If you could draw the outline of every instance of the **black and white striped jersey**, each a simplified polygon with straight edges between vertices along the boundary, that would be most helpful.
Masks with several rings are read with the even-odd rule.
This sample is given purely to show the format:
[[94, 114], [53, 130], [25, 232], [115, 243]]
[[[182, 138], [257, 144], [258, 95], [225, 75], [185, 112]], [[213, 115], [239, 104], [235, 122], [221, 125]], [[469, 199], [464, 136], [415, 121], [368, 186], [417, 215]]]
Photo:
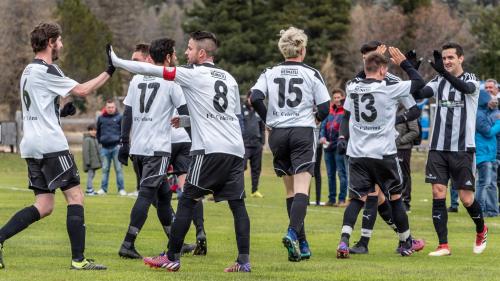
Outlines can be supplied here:
[[433, 129], [430, 141], [430, 150], [447, 151], [475, 151], [475, 133], [476, 117], [479, 93], [479, 82], [475, 75], [471, 73], [465, 72], [458, 78], [468, 83], [470, 82], [474, 84], [476, 88], [473, 94], [464, 94], [457, 90], [443, 77], [439, 75], [426, 84], [433, 90], [437, 105], [435, 117], [433, 121]]

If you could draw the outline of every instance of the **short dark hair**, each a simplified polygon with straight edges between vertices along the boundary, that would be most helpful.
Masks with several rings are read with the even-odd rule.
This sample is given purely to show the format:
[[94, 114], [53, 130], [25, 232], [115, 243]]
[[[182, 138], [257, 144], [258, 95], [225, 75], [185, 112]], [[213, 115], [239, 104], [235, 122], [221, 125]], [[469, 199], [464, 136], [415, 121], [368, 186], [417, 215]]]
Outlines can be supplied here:
[[460, 57], [464, 55], [464, 52], [462, 46], [457, 43], [452, 42], [448, 42], [450, 43], [447, 43], [442, 46], [442, 50], [451, 49], [455, 49], [456, 51], [457, 56]]
[[149, 49], [149, 53], [154, 63], [163, 63], [165, 60], [167, 55], [172, 55], [174, 51], [175, 41], [171, 39], [167, 38], [161, 38], [153, 41], [152, 41]]
[[366, 74], [367, 73], [372, 73], [378, 70], [380, 67], [388, 65], [389, 61], [384, 55], [374, 52], [375, 53], [370, 53], [365, 59], [364, 66]]
[[150, 45], [145, 43], [138, 43], [140, 44], [136, 44], [134, 51], [135, 52], [140, 52], [145, 55], [149, 55], [149, 53]]
[[106, 99], [106, 104], [111, 104], [111, 103], [115, 104], [115, 101], [112, 99], [108, 99], [107, 101]]
[[200, 48], [205, 50], [206, 51], [208, 56], [214, 56], [218, 47], [219, 47], [219, 42], [214, 33], [213, 33], [206, 31], [195, 31], [190, 34], [190, 38], [197, 42]]
[[87, 128], [88, 131], [95, 130], [97, 130], [96, 124], [92, 123], [88, 125]]
[[363, 44], [360, 49], [361, 54], [365, 54], [376, 50], [378, 47], [382, 45], [383, 44], [379, 41], [373, 40], [375, 41], [370, 41], [366, 43]]
[[196, 31], [191, 33], [190, 34], [190, 38], [196, 41], [200, 41], [206, 39], [213, 41], [214, 44], [215, 42], [216, 47], [219, 47], [219, 42], [214, 33], [213, 33], [206, 31]]
[[40, 23], [31, 31], [30, 36], [31, 45], [34, 53], [42, 51], [46, 49], [50, 40], [51, 43], [55, 42], [62, 33], [61, 27], [56, 23]]

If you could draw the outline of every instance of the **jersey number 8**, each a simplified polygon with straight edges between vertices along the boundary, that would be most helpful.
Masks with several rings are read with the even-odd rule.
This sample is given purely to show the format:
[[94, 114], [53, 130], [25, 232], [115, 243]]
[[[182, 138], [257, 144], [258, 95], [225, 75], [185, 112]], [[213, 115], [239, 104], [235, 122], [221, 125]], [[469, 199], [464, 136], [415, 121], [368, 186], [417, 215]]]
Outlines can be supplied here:
[[[223, 113], [225, 112], [228, 106], [228, 102], [227, 95], [228, 91], [227, 86], [223, 81], [219, 80], [215, 81], [214, 89], [216, 93], [216, 94], [213, 99], [213, 103], [214, 107], [218, 112]], [[222, 105], [220, 102], [221, 98], [222, 100]]]

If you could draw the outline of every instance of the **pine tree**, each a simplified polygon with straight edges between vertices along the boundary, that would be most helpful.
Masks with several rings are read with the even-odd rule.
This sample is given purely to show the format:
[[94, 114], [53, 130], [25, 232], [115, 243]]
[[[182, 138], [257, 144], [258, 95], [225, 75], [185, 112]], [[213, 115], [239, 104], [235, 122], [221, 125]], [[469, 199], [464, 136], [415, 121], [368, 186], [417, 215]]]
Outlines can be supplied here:
[[473, 26], [472, 32], [477, 35], [479, 48], [476, 62], [473, 66], [482, 79], [495, 78], [500, 77], [500, 7], [498, 6], [494, 8], [482, 10]]
[[[229, 0], [218, 1], [204, 0], [188, 11], [186, 21], [183, 27], [186, 33], [199, 29], [208, 30], [215, 33], [221, 41], [221, 46], [217, 55], [217, 63], [234, 75], [240, 85], [240, 91], [248, 91], [265, 67], [271, 66], [283, 60], [277, 46], [280, 30], [293, 26], [304, 29], [309, 38], [307, 53], [305, 63], [320, 69], [331, 52], [340, 69], [343, 60], [338, 51], [333, 49], [335, 43], [344, 40], [348, 31], [349, 19], [350, 1], [342, 0], [327, 0], [300, 1], [272, 0], [268, 1], [260, 0], [249, 0], [245, 1]], [[341, 72], [337, 68], [337, 73]]]
[[[58, 20], [63, 30], [63, 56], [61, 62], [61, 66], [63, 70], [67, 75], [80, 82], [84, 82], [96, 76], [106, 69], [105, 44], [112, 41], [112, 37], [111, 33], [106, 25], [96, 19], [87, 6], [79, 0], [63, 0], [58, 3], [57, 8], [57, 12]], [[103, 96], [103, 98], [109, 98], [117, 95], [121, 95], [121, 82], [118, 75], [114, 75], [114, 77], [98, 90], [98, 94]], [[77, 104], [84, 109], [83, 101]]]

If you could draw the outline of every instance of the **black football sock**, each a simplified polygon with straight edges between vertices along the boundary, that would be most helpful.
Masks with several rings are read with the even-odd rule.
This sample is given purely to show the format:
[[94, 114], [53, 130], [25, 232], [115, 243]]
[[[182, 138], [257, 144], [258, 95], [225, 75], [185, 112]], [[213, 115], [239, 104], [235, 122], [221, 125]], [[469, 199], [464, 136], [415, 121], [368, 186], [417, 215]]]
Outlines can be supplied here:
[[196, 234], [201, 233], [199, 232], [204, 232], [204, 208], [202, 200], [199, 200], [195, 206], [193, 214], [193, 223], [195, 226], [196, 230]]
[[172, 212], [171, 203], [172, 193], [169, 189], [168, 183], [158, 189], [157, 194], [157, 205], [156, 209], [158, 218], [164, 230], [167, 237], [169, 237], [169, 233], [173, 215], [172, 216]]
[[370, 240], [375, 223], [377, 215], [378, 196], [368, 196], [365, 205], [363, 214], [362, 223], [360, 243], [368, 248], [369, 239]]
[[344, 212], [342, 227], [341, 234], [341, 238], [345, 238], [348, 241], [350, 237], [358, 216], [361, 210], [364, 205], [364, 202], [358, 199], [351, 199], [349, 204], [346, 208]]
[[82, 205], [67, 205], [67, 230], [71, 244], [72, 258], [75, 261], [81, 261], [84, 259], [85, 239], [85, 234], [84, 209]]
[[19, 211], [13, 216], [11, 218], [0, 230], [0, 243], [2, 243], [6, 240], [25, 229], [31, 224], [39, 220], [40, 220], [40, 214], [37, 208], [32, 205], [23, 209]]
[[394, 221], [395, 224], [398, 230], [399, 239], [401, 242], [405, 242], [409, 239], [410, 235], [410, 231], [408, 218], [404, 204], [402, 198], [398, 198], [400, 199], [390, 201], [391, 208], [392, 210], [392, 214]]
[[135, 241], [147, 218], [149, 209], [155, 196], [155, 192], [153, 189], [140, 187], [139, 194], [131, 211], [130, 218], [130, 222], [128, 230], [124, 239], [123, 245], [128, 248], [133, 248]]
[[397, 234], [397, 228], [395, 224], [394, 223], [392, 216], [392, 210], [389, 202], [386, 198], [385, 200], [382, 204], [378, 206], [378, 212], [380, 216], [381, 216], [388, 226], [392, 228]]
[[[293, 200], [294, 202], [294, 197], [291, 197], [286, 199], [287, 211], [288, 216], [290, 219], [290, 211], [292, 206]], [[301, 229], [297, 234], [299, 235], [297, 236], [299, 241], [306, 240], [305, 230], [304, 228], [304, 224], [303, 224]]]
[[447, 237], [448, 231], [447, 229], [448, 213], [446, 209], [446, 199], [433, 199], [432, 217], [435, 230], [438, 236], [439, 244], [444, 244], [448, 243]]
[[476, 226], [476, 233], [481, 233], [484, 229], [484, 220], [480, 205], [476, 199], [475, 198], [473, 204], [466, 208], [470, 216], [474, 222]]
[[168, 255], [169, 260], [179, 260], [181, 251], [184, 241], [185, 236], [189, 230], [191, 223], [195, 206], [197, 203], [197, 201], [186, 197], [187, 196], [182, 196], [179, 201], [175, 219], [173, 222], [170, 234], [170, 238], [168, 246], [167, 257]]
[[290, 219], [289, 228], [292, 228], [297, 234], [297, 236], [300, 232], [303, 226], [307, 210], [307, 208], [309, 201], [309, 196], [305, 194], [301, 193], [296, 193], [298, 194], [295, 194], [293, 202], [290, 211]]
[[240, 264], [249, 263], [250, 234], [250, 222], [243, 198], [238, 200], [229, 200], [228, 202], [233, 215], [237, 246], [238, 248], [238, 256], [237, 260]]

